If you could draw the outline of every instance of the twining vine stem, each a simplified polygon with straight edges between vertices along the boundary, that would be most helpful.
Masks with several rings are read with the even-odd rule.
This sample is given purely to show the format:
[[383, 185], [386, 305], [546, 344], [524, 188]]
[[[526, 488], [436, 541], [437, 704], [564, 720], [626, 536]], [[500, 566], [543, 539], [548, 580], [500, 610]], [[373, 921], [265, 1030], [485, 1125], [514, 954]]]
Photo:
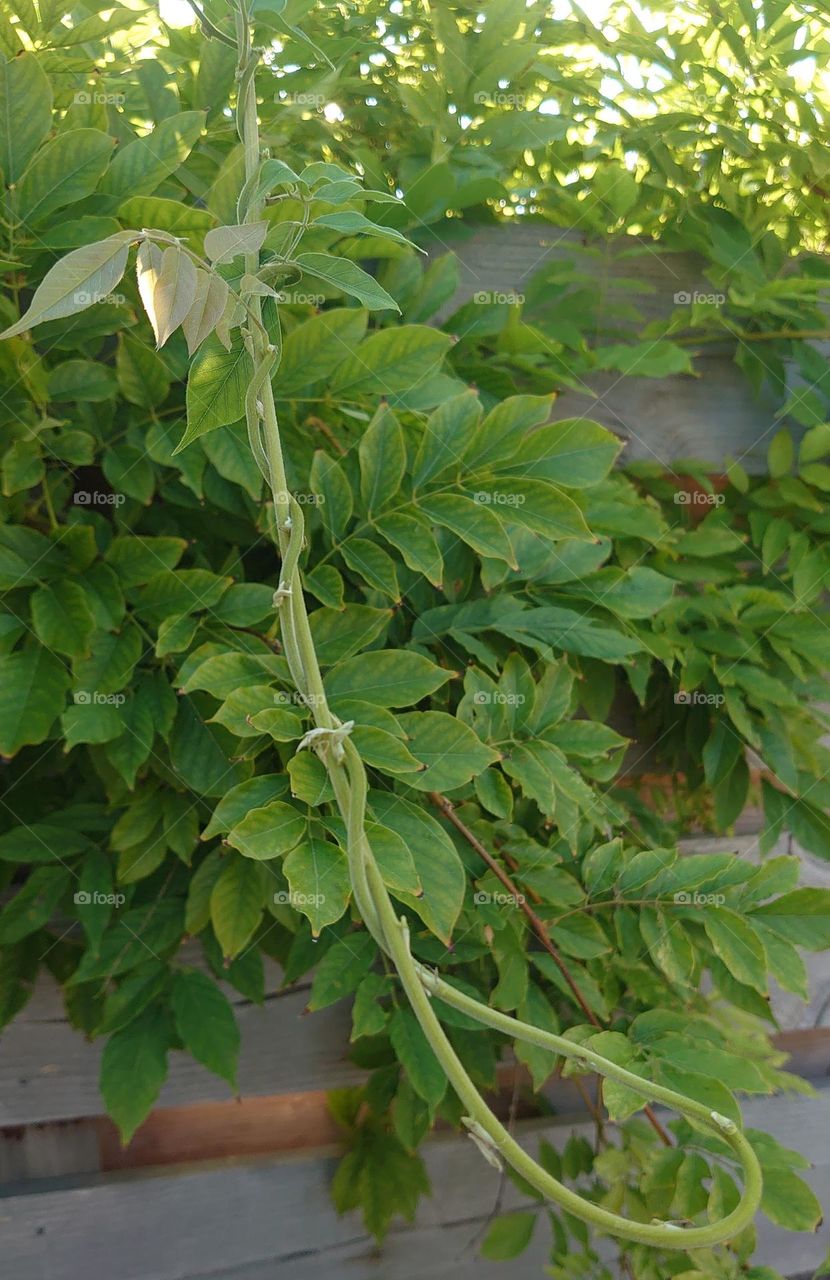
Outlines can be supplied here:
[[[599, 1030], [603, 1029], [602, 1024], [586, 1000], [575, 979], [552, 940], [546, 927], [509, 875], [475, 835], [459, 817], [450, 801], [439, 792], [430, 792], [430, 799], [478, 854], [506, 889], [527, 919], [542, 945], [551, 957], [589, 1022]], [[665, 1146], [672, 1146], [671, 1140], [651, 1107], [646, 1104], [644, 1113]]]
[[[411, 956], [407, 918], [397, 916], [366, 835], [367, 776], [362, 760], [349, 736], [350, 725], [341, 725], [329, 707], [303, 596], [299, 562], [303, 546], [303, 525], [300, 507], [289, 493], [271, 377], [279, 359], [279, 343], [270, 342], [262, 323], [260, 298], [253, 293], [246, 301], [251, 322], [244, 332], [254, 371], [245, 409], [251, 448], [273, 494], [275, 538], [282, 562], [279, 586], [275, 594], [284, 649], [292, 678], [316, 725], [303, 740], [322, 759], [331, 780], [337, 805], [346, 824], [349, 867], [355, 905], [372, 937], [395, 966], [404, 991], [427, 1040], [467, 1113], [462, 1120], [489, 1162], [501, 1166], [503, 1160], [544, 1197], [599, 1230], [619, 1238], [668, 1249], [707, 1247], [730, 1240], [751, 1223], [761, 1199], [761, 1173], [756, 1155], [736, 1124], [700, 1103], [636, 1075], [583, 1046], [491, 1008], [457, 990]], [[449, 1041], [433, 1006], [436, 999], [500, 1032], [572, 1060], [630, 1088], [640, 1096], [666, 1104], [729, 1146], [743, 1168], [744, 1190], [737, 1207], [721, 1221], [685, 1228], [673, 1223], [643, 1223], [624, 1218], [574, 1192], [551, 1176], [523, 1150], [485, 1103]], [[260, 215], [263, 202], [255, 193], [261, 158], [254, 71], [260, 55], [252, 48], [250, 19], [244, 0], [235, 0], [238, 92], [236, 114], [238, 132], [244, 147], [246, 188], [255, 194], [242, 215], [248, 223]], [[245, 255], [245, 275], [256, 276], [260, 266], [259, 251]]]

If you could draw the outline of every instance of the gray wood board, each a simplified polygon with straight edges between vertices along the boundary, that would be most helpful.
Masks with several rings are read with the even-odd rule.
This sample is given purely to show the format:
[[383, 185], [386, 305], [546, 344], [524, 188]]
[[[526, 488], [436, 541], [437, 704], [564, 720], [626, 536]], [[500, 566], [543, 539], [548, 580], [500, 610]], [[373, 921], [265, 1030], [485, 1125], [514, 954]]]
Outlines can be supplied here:
[[[675, 460], [696, 459], [720, 467], [727, 457], [739, 457], [750, 471], [763, 470], [767, 445], [778, 426], [777, 415], [782, 403], [767, 390], [757, 397], [725, 344], [702, 345], [695, 361], [696, 374], [646, 378], [599, 371], [586, 377], [580, 390], [564, 389], [555, 401], [553, 418], [587, 417], [602, 423], [627, 441], [622, 461], [653, 461], [669, 469]], [[452, 250], [459, 258], [460, 287], [435, 318], [441, 323], [476, 295], [522, 296], [536, 273], [569, 263], [597, 289], [602, 334], [611, 341], [632, 341], [647, 323], [667, 319], [676, 305], [675, 295], [711, 295], [718, 290], [704, 275], [705, 262], [692, 252], [671, 253], [634, 238], [589, 243], [579, 231], [517, 221], [512, 224], [480, 228], [465, 236], [429, 245], [431, 258]], [[787, 376], [791, 388], [802, 384], [792, 370]], [[756, 344], [753, 350], [763, 360], [763, 350]], [[636, 308], [641, 318], [632, 318], [631, 308]]]
[[[303, 1018], [308, 991], [290, 991], [259, 1006], [240, 1004], [236, 1010], [242, 1038], [238, 1086], [243, 1096], [284, 1094], [345, 1086], [358, 1081], [362, 1074], [346, 1060], [351, 1022], [349, 1008], [344, 1003]], [[97, 1083], [102, 1042], [89, 1043], [64, 1020], [56, 1022], [12, 1022], [0, 1041], [0, 1126], [102, 1114], [103, 1109]], [[199, 1102], [230, 1100], [233, 1095], [230, 1087], [182, 1052], [171, 1055], [171, 1069], [156, 1106], [161, 1108]]]
[[[452, 1136], [432, 1140], [423, 1149], [433, 1194], [421, 1204], [413, 1229], [398, 1223], [381, 1251], [375, 1249], [354, 1213], [338, 1219], [327, 1192], [335, 1160], [318, 1156], [219, 1163], [163, 1173], [104, 1175], [39, 1190], [0, 1199], [0, 1242], [9, 1276], [17, 1280], [90, 1280], [117, 1275], [120, 1280], [323, 1280], [340, 1276], [356, 1280], [468, 1280], [507, 1275], [505, 1268], [477, 1259], [475, 1242], [497, 1201], [499, 1178], [467, 1140]], [[747, 1124], [767, 1130], [815, 1162], [807, 1176], [823, 1203], [830, 1201], [830, 1152], [825, 1138], [830, 1126], [830, 1090], [814, 1098], [755, 1099], [743, 1104]], [[757, 1261], [791, 1276], [814, 1269], [828, 1248], [830, 1232], [826, 1226], [816, 1234], [789, 1234], [759, 1218]], [[519, 1127], [530, 1149], [542, 1134], [560, 1148], [574, 1132], [592, 1135], [589, 1124], [564, 1121], [555, 1124], [535, 1122]], [[542, 1230], [530, 1251], [509, 1265], [510, 1280], [540, 1280], [546, 1256], [546, 1231]], [[506, 1185], [502, 1208], [516, 1208], [523, 1202], [511, 1184]]]
[[[102, 1042], [89, 1043], [66, 1020], [58, 990], [51, 980], [43, 981], [31, 1003], [0, 1036], [0, 1127], [94, 1116], [103, 1113], [97, 1081]], [[240, 1094], [245, 1097], [277, 1095], [341, 1087], [358, 1082], [363, 1076], [349, 1060], [350, 1010], [346, 1001], [304, 1018], [309, 986], [305, 985], [268, 997], [263, 1007], [254, 1006], [226, 987], [235, 1002], [242, 1038], [239, 1080]], [[830, 1024], [830, 952], [821, 954], [805, 953], [811, 980], [810, 1003], [775, 989], [774, 1005], [782, 1030]], [[171, 1055], [171, 1072], [157, 1103], [158, 1108], [231, 1099], [230, 1087], [182, 1052]], [[757, 839], [751, 835], [717, 838], [698, 837], [682, 842], [687, 852], [733, 851], [753, 861], [758, 860]], [[801, 851], [803, 883], [830, 886], [830, 867]], [[275, 966], [268, 966], [267, 990], [275, 993], [280, 978]], [[184, 956], [189, 962], [198, 960], [198, 951], [189, 947]], [[784, 837], [775, 852], [787, 852], [788, 838]]]

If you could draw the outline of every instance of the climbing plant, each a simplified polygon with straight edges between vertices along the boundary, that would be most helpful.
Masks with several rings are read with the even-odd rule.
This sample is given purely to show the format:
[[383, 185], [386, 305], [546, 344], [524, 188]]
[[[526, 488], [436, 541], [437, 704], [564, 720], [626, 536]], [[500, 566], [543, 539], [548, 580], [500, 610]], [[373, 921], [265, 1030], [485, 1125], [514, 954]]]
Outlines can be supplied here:
[[[796, 1155], [742, 1124], [732, 1093], [804, 1088], [769, 1043], [769, 978], [804, 996], [805, 970], [797, 948], [828, 945], [827, 894], [798, 887], [798, 859], [775, 855], [758, 866], [729, 854], [677, 857], [676, 838], [702, 794], [717, 827], [729, 830], [751, 794], [763, 794], [768, 854], [786, 825], [824, 857], [822, 717], [811, 707], [821, 663], [825, 428], [816, 421], [794, 457], [786, 434], [776, 437], [763, 483], [732, 466], [725, 498], [700, 525], [685, 524], [675, 488], [656, 470], [611, 471], [620, 447], [611, 432], [584, 420], [550, 424], [552, 393], [565, 375], [553, 333], [517, 321], [516, 304], [427, 326], [455, 286], [451, 256], [422, 265], [411, 241], [450, 206], [418, 212], [416, 186], [367, 151], [346, 155], [316, 119], [287, 151], [271, 136], [259, 47], [279, 31], [318, 64], [337, 50], [286, 6], [208, 7], [200, 35], [171, 33], [162, 59], [133, 62], [117, 34], [137, 21], [123, 10], [67, 27], [41, 9], [5, 27], [6, 341], [8, 448], [4, 455], [2, 749], [11, 762], [0, 851], [9, 898], [0, 918], [4, 1017], [22, 1008], [43, 965], [57, 977], [78, 1030], [105, 1038], [101, 1087], [126, 1140], [154, 1104], [171, 1053], [184, 1049], [233, 1084], [239, 1040], [231, 1005], [216, 982], [179, 951], [185, 937], [200, 939], [209, 971], [254, 1000], [263, 998], [263, 955], [279, 960], [288, 983], [313, 969], [312, 1008], [353, 994], [354, 1058], [372, 1073], [364, 1090], [332, 1099], [351, 1144], [333, 1188], [340, 1209], [360, 1207], [378, 1236], [427, 1189], [417, 1148], [437, 1115], [465, 1127], [488, 1161], [507, 1164], [550, 1211], [555, 1263], [576, 1252], [586, 1272], [596, 1263], [586, 1224], [619, 1237], [637, 1276], [667, 1265], [730, 1276], [749, 1260], [757, 1200], [776, 1223], [809, 1230], [820, 1216]], [[506, 1037], [540, 1089], [553, 1070], [604, 1075], [603, 1103], [621, 1144], [581, 1143], [531, 1159], [484, 1103]], [[628, 738], [604, 722], [621, 695], [687, 776], [669, 813], [647, 804], [622, 770]], [[495, 1223], [484, 1252], [509, 1257], [531, 1238], [533, 1213]], [[671, 332], [656, 339], [655, 377], [689, 359]], [[191, 61], [181, 112], [164, 63]], [[105, 41], [101, 84], [88, 89], [87, 49]], [[485, 184], [468, 201], [494, 214], [502, 197]], [[573, 371], [594, 365], [598, 349], [578, 338]], [[668, 1128], [646, 1101], [666, 1102], [685, 1118]], [[438, 47], [453, 45], [447, 17], [432, 15]], [[132, 128], [152, 100], [157, 123], [146, 135]], [[120, 67], [137, 99], [111, 88]], [[502, 381], [476, 377], [489, 362]]]

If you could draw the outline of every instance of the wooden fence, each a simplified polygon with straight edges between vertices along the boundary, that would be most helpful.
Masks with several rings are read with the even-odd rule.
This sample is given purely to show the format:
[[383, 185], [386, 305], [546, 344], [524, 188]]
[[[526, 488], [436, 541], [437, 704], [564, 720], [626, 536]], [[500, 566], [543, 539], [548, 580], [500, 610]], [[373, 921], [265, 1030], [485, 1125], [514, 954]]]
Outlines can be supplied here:
[[[538, 1280], [547, 1257], [546, 1226], [540, 1221], [531, 1249], [507, 1268], [479, 1260], [476, 1246], [494, 1209], [519, 1205], [518, 1192], [500, 1182], [467, 1139], [442, 1133], [426, 1142], [425, 1157], [433, 1190], [410, 1228], [398, 1223], [380, 1252], [367, 1237], [356, 1214], [337, 1218], [327, 1188], [336, 1158], [336, 1131], [325, 1109], [325, 1090], [359, 1082], [361, 1074], [347, 1060], [350, 1016], [344, 1004], [304, 1018], [308, 984], [280, 992], [278, 974], [271, 970], [264, 1007], [254, 1006], [228, 987], [241, 1027], [240, 1099], [198, 1064], [177, 1053], [155, 1111], [124, 1152], [103, 1112], [98, 1090], [99, 1045], [86, 1043], [67, 1023], [57, 990], [45, 983], [0, 1040], [0, 1249], [8, 1280], [310, 1280], [486, 1280], [487, 1276]], [[728, 349], [718, 348], [697, 362], [703, 376], [650, 379], [604, 375], [557, 400], [557, 417], [592, 416], [630, 439], [628, 457], [655, 458], [666, 465], [681, 457], [705, 458], [717, 466], [728, 454], [761, 460], [780, 406], [753, 398]], [[811, 957], [811, 1003], [777, 992], [773, 997], [791, 1067], [816, 1083], [816, 1097], [753, 1098], [744, 1104], [745, 1119], [813, 1160], [809, 1178], [821, 1200], [830, 1204], [830, 968], [827, 957]], [[461, 288], [446, 313], [478, 291], [520, 292], [534, 272], [551, 260], [574, 255], [582, 244], [577, 233], [522, 226], [480, 230], [454, 246], [462, 267]], [[615, 252], [587, 255], [580, 268], [592, 272], [609, 316], [624, 296], [615, 290], [615, 276], [636, 273], [645, 288], [638, 304], [648, 320], [669, 314], [676, 294], [712, 291], [692, 256], [645, 253], [633, 264]], [[796, 1278], [812, 1271], [828, 1251], [828, 1234], [793, 1236], [760, 1219], [758, 1261]], [[568, 1081], [550, 1088], [557, 1119], [519, 1125], [531, 1144], [540, 1131], [557, 1146], [587, 1127], [583, 1106]], [[747, 859], [758, 856], [750, 814], [735, 840], [687, 840], [686, 849], [732, 849]], [[830, 886], [830, 868], [803, 855], [804, 882]]]
[[[680, 458], [707, 462], [719, 470], [728, 457], [740, 458], [749, 472], [763, 471], [768, 443], [782, 423], [781, 413], [786, 397], [776, 398], [768, 389], [757, 397], [735, 360], [736, 343], [720, 342], [693, 348], [695, 373], [659, 378], [624, 376], [617, 372], [595, 372], [581, 380], [582, 390], [563, 390], [554, 407], [554, 418], [588, 417], [600, 422], [627, 441], [623, 461], [650, 460], [668, 468]], [[704, 273], [704, 261], [693, 252], [659, 253], [651, 243], [627, 237], [600, 245], [588, 243], [578, 231], [516, 220], [514, 224], [471, 229], [463, 226], [446, 241], [433, 241], [429, 251], [432, 258], [454, 251], [460, 266], [460, 284], [453, 298], [442, 309], [437, 319], [446, 320], [459, 306], [481, 294], [492, 297], [523, 296], [535, 276], [556, 265], [573, 264], [575, 272], [596, 291], [600, 330], [610, 341], [631, 342], [645, 325], [667, 320], [683, 298], [716, 294], [717, 289]], [[787, 395], [802, 382], [797, 372], [788, 366]], [[815, 341], [813, 347], [830, 356], [830, 341]], [[764, 356], [756, 343], [754, 354]], [[640, 314], [636, 323], [631, 310]]]

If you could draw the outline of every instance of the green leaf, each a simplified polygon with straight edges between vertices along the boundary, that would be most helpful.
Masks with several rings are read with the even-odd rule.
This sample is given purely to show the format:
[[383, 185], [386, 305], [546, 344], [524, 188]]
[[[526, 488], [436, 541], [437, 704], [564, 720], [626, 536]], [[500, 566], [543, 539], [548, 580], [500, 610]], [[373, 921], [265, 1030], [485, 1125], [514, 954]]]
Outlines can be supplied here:
[[388, 309], [400, 311], [395, 301], [373, 278], [355, 264], [347, 259], [324, 253], [302, 253], [294, 260], [304, 273], [320, 279], [355, 298], [370, 310]]
[[325, 767], [317, 755], [310, 751], [303, 751], [292, 756], [288, 764], [288, 772], [292, 796], [314, 807], [330, 802], [334, 797], [333, 789]]
[[162, 181], [186, 159], [202, 131], [206, 113], [200, 111], [185, 111], [169, 117], [156, 126], [151, 133], [118, 149], [102, 187], [108, 194], [122, 196], [151, 195]]
[[744, 747], [743, 741], [726, 719], [721, 718], [717, 720], [711, 734], [704, 746], [702, 756], [706, 781], [710, 787], [716, 786], [729, 776], [739, 757], [743, 755]]
[[473, 442], [481, 413], [481, 407], [476, 394], [469, 390], [448, 400], [432, 413], [425, 424], [413, 466], [413, 488], [418, 489], [437, 480], [448, 472], [455, 478], [460, 474], [463, 461]]
[[30, 52], [24, 52], [10, 59], [0, 58], [0, 167], [7, 185], [16, 183], [23, 173], [29, 161], [52, 127], [52, 93], [49, 81], [36, 55]]
[[206, 209], [185, 204], [178, 200], [154, 196], [129, 196], [118, 208], [119, 219], [131, 226], [146, 227], [164, 231], [182, 237], [199, 236], [216, 224], [216, 217]]
[[365, 932], [351, 933], [334, 943], [325, 954], [315, 970], [308, 1007], [312, 1012], [324, 1008], [355, 992], [366, 975], [377, 954], [377, 946], [369, 934]]
[[781, 478], [788, 475], [792, 469], [794, 458], [794, 447], [791, 433], [786, 429], [782, 429], [773, 438], [769, 446], [767, 454], [767, 462], [770, 475], [774, 478]]
[[[599, 484], [608, 474], [622, 447], [618, 437], [595, 422], [585, 419], [569, 419], [547, 425], [529, 435], [518, 436], [524, 413], [534, 413], [533, 403], [525, 409], [525, 402], [539, 401], [532, 397], [516, 397], [497, 407], [483, 425], [483, 431], [492, 420], [488, 434], [492, 441], [491, 450], [497, 450], [497, 433], [511, 407], [515, 405], [505, 433], [509, 453], [498, 469], [501, 474], [509, 473], [540, 479], [569, 488], [587, 488]], [[522, 451], [512, 458], [519, 444]]]
[[398, 243], [414, 247], [411, 242], [400, 232], [393, 227], [374, 223], [364, 215], [354, 210], [347, 210], [340, 212], [326, 214], [316, 217], [311, 225], [329, 228], [342, 232], [344, 235], [367, 234], [390, 239]]
[[149, 347], [126, 334], [121, 333], [119, 339], [116, 366], [119, 387], [125, 399], [143, 408], [151, 408], [160, 404], [166, 397], [170, 388], [170, 376], [162, 359]]
[[207, 232], [204, 239], [205, 255], [215, 264], [229, 262], [238, 256], [258, 253], [264, 241], [269, 225], [262, 221], [254, 223], [236, 224], [216, 227]]
[[402, 892], [411, 896], [419, 896], [424, 892], [413, 856], [401, 834], [376, 822], [367, 822], [366, 827], [366, 834], [385, 883], [395, 893]]
[[237, 339], [228, 352], [216, 338], [211, 336], [204, 344], [196, 356], [190, 370], [187, 386], [187, 425], [185, 433], [175, 452], [179, 452], [195, 439], [220, 427], [239, 420], [245, 414], [245, 392], [252, 372], [250, 360], [241, 341]]
[[282, 398], [312, 387], [327, 377], [352, 354], [366, 331], [367, 313], [359, 308], [335, 308], [315, 316], [299, 325], [286, 336], [281, 360], [274, 379], [275, 393]]
[[330, 393], [336, 393], [345, 398], [374, 393], [393, 397], [395, 393], [407, 391], [438, 372], [450, 344], [449, 336], [424, 326], [401, 325], [379, 330], [362, 342], [355, 354], [339, 365], [328, 388]]
[[337, 921], [345, 912], [351, 892], [351, 887], [346, 856], [342, 850], [327, 841], [312, 837], [304, 841], [286, 856], [283, 868], [290, 887], [290, 904], [310, 920], [313, 936], [318, 936], [324, 927]]
[[69, 684], [69, 678], [61, 661], [41, 646], [33, 646], [10, 654], [0, 655], [0, 755], [11, 757], [24, 745], [38, 744], [47, 738], [54, 723], [64, 707], [65, 692]]
[[177, 971], [172, 987], [172, 1006], [177, 1032], [185, 1047], [199, 1062], [235, 1088], [240, 1035], [233, 1009], [227, 998], [206, 974], [190, 969]]
[[176, 720], [170, 736], [170, 761], [179, 778], [199, 795], [211, 797], [219, 796], [243, 779], [243, 769], [229, 757], [231, 739], [223, 729], [202, 722], [190, 698], [182, 697], [179, 702]]
[[325, 681], [327, 693], [333, 701], [343, 698], [352, 698], [383, 707], [408, 707], [433, 693], [454, 675], [420, 654], [404, 649], [392, 650], [376, 650], [356, 655], [336, 665], [328, 674]]
[[350, 604], [343, 607], [322, 608], [314, 611], [309, 621], [320, 664], [328, 665], [345, 660], [376, 640], [385, 632], [393, 615], [391, 609], [380, 609], [364, 605]]
[[58, 903], [68, 888], [72, 878], [68, 869], [60, 867], [42, 867], [30, 872], [25, 883], [0, 912], [0, 945], [9, 946], [28, 936], [48, 923]]
[[[496, 463], [505, 463], [515, 456], [521, 446], [523, 451], [528, 446], [531, 432], [549, 420], [554, 397], [549, 396], [517, 396], [509, 397], [491, 409], [481, 424], [475, 440], [475, 456], [477, 466], [488, 467]], [[556, 424], [561, 428], [569, 424]]]
[[73, 986], [97, 979], [116, 977], [147, 961], [148, 951], [163, 959], [172, 953], [180, 944], [183, 931], [183, 901], [179, 899], [164, 899], [126, 910], [109, 924], [97, 953], [86, 951], [69, 981]]
[[762, 1212], [774, 1223], [791, 1231], [815, 1231], [822, 1222], [822, 1207], [807, 1183], [789, 1170], [766, 1168], [764, 1172], [764, 1183], [761, 1204]]
[[121, 982], [117, 989], [107, 997], [101, 1022], [95, 1029], [96, 1035], [108, 1035], [121, 1029], [137, 1018], [150, 1003], [155, 1000], [167, 984], [171, 973], [168, 966], [158, 961], [150, 960], [147, 965], [141, 966]]
[[38, 153], [19, 184], [16, 195], [17, 212], [25, 224], [36, 225], [56, 209], [83, 199], [94, 191], [100, 177], [107, 167], [115, 139], [96, 129], [76, 129], [55, 137]]
[[399, 551], [406, 565], [414, 571], [422, 574], [436, 587], [441, 588], [444, 566], [440, 549], [430, 526], [424, 519], [415, 514], [394, 512], [376, 517], [373, 525], [387, 541]]
[[474, 784], [477, 797], [482, 806], [492, 814], [509, 821], [513, 810], [513, 793], [504, 776], [495, 768], [488, 768], [474, 777]]
[[137, 1018], [111, 1036], [105, 1045], [101, 1061], [100, 1088], [108, 1112], [118, 1127], [124, 1144], [128, 1142], [151, 1110], [167, 1074], [167, 1054], [171, 1044], [170, 1026], [163, 1010], [157, 1006], [151, 1006]]
[[89, 702], [71, 704], [60, 718], [64, 739], [64, 750], [68, 751], [80, 743], [107, 743], [118, 737], [123, 731], [124, 727], [119, 709], [114, 704]]
[[4, 453], [2, 461], [2, 492], [5, 497], [11, 497], [20, 492], [33, 488], [43, 480], [45, 473], [45, 466], [41, 448], [36, 440], [18, 440]]
[[46, 321], [65, 317], [82, 311], [99, 302], [113, 291], [122, 278], [126, 266], [130, 242], [136, 238], [136, 232], [124, 230], [97, 243], [83, 246], [70, 252], [50, 269], [36, 290], [26, 313], [0, 335], [0, 340], [8, 339]]
[[352, 739], [365, 763], [384, 772], [393, 774], [407, 774], [418, 770], [422, 767], [417, 759], [413, 756], [400, 738], [377, 726], [356, 724], [352, 734]]
[[90, 638], [95, 629], [95, 621], [88, 605], [85, 592], [77, 582], [65, 578], [50, 586], [41, 587], [33, 593], [31, 599], [32, 621], [36, 634], [46, 647], [71, 657], [81, 657], [90, 651]]
[[447, 1089], [447, 1078], [425, 1037], [417, 1020], [408, 1008], [399, 1007], [392, 1015], [389, 1030], [392, 1045], [399, 1060], [403, 1066], [414, 1090], [433, 1109], [439, 1104]]
[[370, 515], [378, 511], [399, 494], [406, 467], [406, 450], [402, 431], [396, 418], [388, 406], [382, 405], [367, 428], [359, 444], [359, 455], [361, 474], [361, 496], [363, 505]]
[[385, 977], [376, 973], [369, 973], [360, 983], [355, 993], [355, 998], [352, 1010], [352, 1031], [350, 1039], [354, 1041], [363, 1036], [375, 1036], [384, 1030], [387, 1022], [387, 1013], [378, 1000], [389, 993], [389, 983]]
[[96, 632], [90, 641], [91, 655], [75, 661], [73, 672], [77, 701], [84, 695], [90, 698], [96, 694], [106, 696], [121, 692], [128, 683], [142, 652], [142, 641], [137, 626], [127, 622], [119, 633], [108, 633]]
[[52, 863], [60, 857], [65, 860], [85, 851], [90, 847], [88, 838], [67, 826], [63, 828], [63, 810], [50, 815], [51, 821], [31, 823], [14, 827], [0, 836], [0, 860], [17, 863]]
[[448, 529], [480, 555], [504, 561], [515, 571], [518, 567], [510, 541], [501, 521], [491, 508], [461, 495], [445, 493], [422, 495], [419, 500], [418, 509], [432, 521]]
[[420, 884], [423, 888], [423, 897], [415, 898], [396, 890], [396, 895], [416, 912], [432, 932], [444, 942], [448, 943], [463, 906], [466, 883], [464, 867], [452, 841], [439, 823], [422, 808], [388, 792], [373, 791], [371, 795], [371, 811], [375, 818], [403, 838], [414, 860]]
[[315, 452], [310, 475], [311, 489], [318, 501], [322, 523], [332, 540], [338, 540], [344, 533], [352, 516], [353, 506], [352, 490], [341, 466], [321, 450]]
[[105, 556], [125, 588], [146, 583], [163, 569], [173, 570], [187, 548], [187, 540], [177, 537], [144, 537], [126, 536], [113, 539]]
[[50, 400], [65, 401], [96, 402], [114, 398], [117, 388], [117, 384], [112, 372], [107, 366], [95, 362], [83, 360], [69, 360], [58, 365], [50, 371], [48, 384]]
[[[572, 498], [556, 487], [540, 480], [517, 478], [478, 479], [474, 477], [469, 482], [475, 501], [497, 511], [503, 519], [512, 524], [517, 524], [550, 540], [569, 538], [587, 540], [591, 538], [584, 516]], [[613, 609], [613, 602], [606, 606]]]
[[767, 990], [766, 957], [762, 941], [746, 919], [726, 907], [707, 906], [702, 907], [702, 923], [713, 949], [736, 979], [764, 994]]
[[231, 829], [227, 837], [227, 843], [238, 850], [246, 857], [261, 861], [281, 856], [293, 849], [305, 835], [307, 823], [303, 813], [292, 805], [279, 801], [273, 801], [265, 806], [252, 809]]
[[249, 859], [237, 854], [230, 854], [211, 892], [210, 905], [211, 921], [224, 956], [231, 959], [237, 956], [246, 947], [259, 924], [265, 900], [265, 886], [261, 867]]
[[452, 716], [442, 712], [409, 712], [398, 718], [407, 735], [409, 751], [425, 766], [424, 772], [406, 777], [407, 784], [427, 792], [433, 790], [448, 791], [462, 785], [499, 759], [498, 753], [482, 743], [470, 728]]
[[815, 888], [801, 888], [786, 894], [758, 908], [752, 913], [752, 917], [757, 917], [763, 924], [795, 945], [818, 951], [830, 947], [830, 890]]
[[372, 541], [352, 535], [342, 545], [340, 549], [342, 557], [348, 568], [361, 577], [369, 586], [387, 596], [395, 603], [400, 602], [401, 596], [394, 562], [385, 550]]

